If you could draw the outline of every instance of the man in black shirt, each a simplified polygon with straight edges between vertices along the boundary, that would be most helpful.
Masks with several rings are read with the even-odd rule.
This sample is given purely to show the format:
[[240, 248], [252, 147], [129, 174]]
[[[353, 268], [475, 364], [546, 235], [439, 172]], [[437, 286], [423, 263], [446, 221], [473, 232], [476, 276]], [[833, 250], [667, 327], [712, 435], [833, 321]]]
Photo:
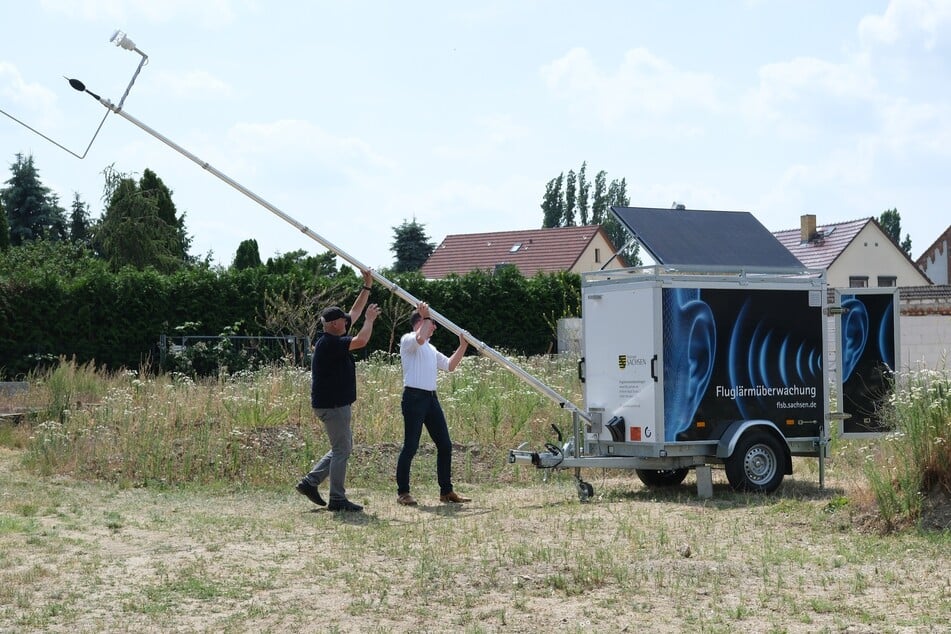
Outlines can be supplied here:
[[[319, 506], [327, 505], [330, 511], [361, 511], [363, 507], [348, 500], [345, 489], [347, 462], [352, 449], [351, 406], [356, 399], [355, 363], [351, 351], [365, 347], [370, 339], [374, 322], [381, 310], [376, 303], [367, 306], [363, 325], [355, 337], [347, 335], [350, 324], [358, 318], [366, 305], [373, 279], [370, 271], [363, 271], [364, 285], [348, 315], [335, 305], [324, 309], [321, 314], [322, 332], [316, 340], [312, 360], [311, 404], [315, 414], [323, 423], [332, 448], [315, 463], [311, 470], [296, 486], [297, 491]], [[317, 487], [328, 476], [330, 481], [328, 505], [322, 498]]]

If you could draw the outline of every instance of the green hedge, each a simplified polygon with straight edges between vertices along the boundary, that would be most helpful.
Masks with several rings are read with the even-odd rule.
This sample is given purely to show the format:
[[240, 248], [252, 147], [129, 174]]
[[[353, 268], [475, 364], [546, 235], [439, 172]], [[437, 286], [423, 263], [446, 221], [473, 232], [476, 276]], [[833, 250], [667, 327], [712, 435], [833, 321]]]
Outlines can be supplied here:
[[[0, 263], [0, 379], [16, 378], [62, 356], [111, 368], [137, 368], [144, 363], [157, 363], [159, 335], [175, 336], [177, 327], [190, 323], [200, 323], [198, 334], [217, 335], [241, 324], [234, 334], [260, 336], [267, 335], [310, 334], [265, 332], [263, 326], [268, 297], [279, 296], [292, 303], [319, 296], [348, 310], [363, 282], [347, 268], [333, 279], [316, 278], [303, 271], [269, 275], [263, 267], [233, 272], [196, 267], [171, 275], [128, 268], [115, 273], [91, 261], [86, 268], [76, 264], [64, 275], [62, 266], [33, 263], [23, 268]], [[580, 277], [567, 273], [524, 278], [512, 268], [493, 274], [478, 272], [437, 281], [427, 281], [417, 274], [398, 274], [387, 278], [496, 350], [532, 355], [553, 351], [556, 338], [555, 323], [559, 317], [580, 315]], [[397, 340], [408, 328], [407, 318], [411, 307], [377, 283], [369, 300], [390, 307], [379, 319], [366, 354], [378, 350], [394, 350], [389, 339]], [[458, 338], [446, 329], [439, 330], [433, 343], [447, 354], [455, 347]], [[311, 306], [314, 319], [322, 306]]]

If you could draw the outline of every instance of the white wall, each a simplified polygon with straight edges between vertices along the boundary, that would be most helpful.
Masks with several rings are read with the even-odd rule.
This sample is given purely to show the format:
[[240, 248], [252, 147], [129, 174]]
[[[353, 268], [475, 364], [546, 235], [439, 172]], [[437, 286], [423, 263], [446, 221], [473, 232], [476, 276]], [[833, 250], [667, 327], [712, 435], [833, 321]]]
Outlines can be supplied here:
[[924, 270], [935, 285], [949, 285], [949, 279], [948, 252], [951, 247], [951, 241], [940, 239], [933, 250], [921, 259]]
[[951, 315], [902, 315], [899, 322], [900, 338], [901, 370], [925, 368], [936, 370], [951, 369]]
[[[600, 270], [605, 263], [614, 255], [614, 251], [607, 241], [601, 233], [597, 233], [571, 270], [572, 272], [579, 273]], [[619, 268], [620, 264], [616, 258], [608, 265], [607, 269]], [[595, 259], [596, 248], [599, 256], [598, 260]]]
[[849, 279], [850, 275], [868, 276], [868, 287], [878, 287], [878, 276], [897, 276], [897, 286], [911, 286], [926, 285], [930, 282], [901, 251], [894, 246], [889, 237], [880, 231], [874, 223], [868, 223], [858, 234], [827, 271], [828, 286], [840, 288], [850, 288]]
[[562, 318], [557, 321], [557, 352], [563, 355], [580, 358], [582, 350], [581, 344], [582, 334], [582, 318]]

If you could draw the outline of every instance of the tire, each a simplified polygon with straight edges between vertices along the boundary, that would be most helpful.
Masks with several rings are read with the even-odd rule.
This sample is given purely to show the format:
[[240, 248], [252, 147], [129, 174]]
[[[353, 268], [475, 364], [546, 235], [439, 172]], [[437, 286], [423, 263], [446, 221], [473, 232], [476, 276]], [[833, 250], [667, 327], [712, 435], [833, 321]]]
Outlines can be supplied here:
[[734, 452], [725, 462], [725, 469], [728, 480], [732, 488], [737, 491], [768, 493], [775, 491], [783, 480], [787, 448], [771, 434], [761, 430], [751, 430], [743, 435], [738, 443]]
[[656, 488], [677, 486], [683, 482], [688, 473], [689, 469], [684, 468], [678, 469], [658, 470], [640, 469], [636, 469], [636, 474], [644, 485], [650, 488]]

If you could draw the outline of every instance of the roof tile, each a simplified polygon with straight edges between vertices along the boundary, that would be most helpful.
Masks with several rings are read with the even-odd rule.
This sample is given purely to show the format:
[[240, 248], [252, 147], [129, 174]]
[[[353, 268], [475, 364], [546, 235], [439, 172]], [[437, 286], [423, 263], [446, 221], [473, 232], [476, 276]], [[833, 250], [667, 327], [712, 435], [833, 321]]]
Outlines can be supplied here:
[[806, 268], [828, 269], [831, 265], [866, 225], [873, 221], [870, 217], [845, 222], [828, 224], [815, 227], [819, 238], [805, 242], [801, 241], [801, 229], [785, 230], [772, 233]]
[[598, 225], [581, 226], [483, 233], [447, 235], [422, 267], [421, 272], [427, 279], [439, 279], [453, 273], [462, 275], [473, 270], [494, 271], [498, 265], [509, 264], [515, 265], [524, 276], [530, 277], [540, 272], [554, 272], [570, 270], [601, 229]]

